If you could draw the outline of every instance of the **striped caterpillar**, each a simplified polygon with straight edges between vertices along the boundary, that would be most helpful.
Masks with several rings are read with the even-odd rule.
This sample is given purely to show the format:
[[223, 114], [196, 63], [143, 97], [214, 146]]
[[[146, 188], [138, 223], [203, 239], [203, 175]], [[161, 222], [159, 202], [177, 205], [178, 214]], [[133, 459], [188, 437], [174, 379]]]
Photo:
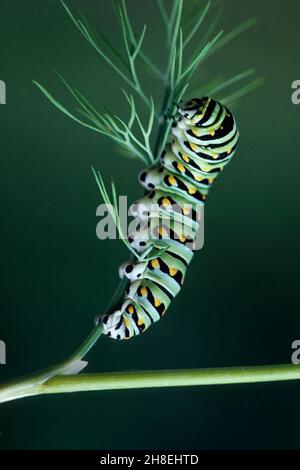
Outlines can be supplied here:
[[[96, 318], [96, 324], [102, 323], [104, 334], [116, 339], [128, 339], [143, 332], [153, 323], [157, 321], [164, 315], [172, 300], [179, 292], [182, 286], [187, 268], [194, 254], [193, 243], [199, 222], [195, 218], [196, 209], [204, 204], [211, 185], [225, 165], [230, 161], [235, 151], [239, 135], [233, 115], [226, 107], [211, 98], [206, 97], [199, 99], [193, 99], [178, 107], [178, 118], [173, 121], [172, 128], [173, 140], [166, 147], [161, 156], [159, 166], [145, 170], [139, 175], [139, 181], [146, 190], [145, 196], [134, 203], [130, 209], [130, 214], [136, 218], [137, 230], [129, 234], [128, 239], [131, 246], [142, 255], [138, 262], [122, 264], [120, 268], [120, 277], [129, 279], [129, 284], [118, 309]], [[153, 205], [159, 209], [154, 213], [151, 209]], [[181, 215], [182, 224], [177, 220]]]

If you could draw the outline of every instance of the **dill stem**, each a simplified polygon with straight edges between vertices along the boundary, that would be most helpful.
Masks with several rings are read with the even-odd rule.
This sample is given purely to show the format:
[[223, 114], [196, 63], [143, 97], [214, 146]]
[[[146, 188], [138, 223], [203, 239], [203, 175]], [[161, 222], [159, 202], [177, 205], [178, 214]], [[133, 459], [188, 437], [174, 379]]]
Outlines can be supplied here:
[[72, 375], [61, 375], [50, 378], [46, 382], [40, 383], [37, 375], [22, 379], [0, 386], [0, 403], [6, 402], [30, 396], [64, 393], [95, 391], [131, 389], [176, 387], [254, 383], [262, 383], [279, 381], [300, 380], [300, 367], [292, 364], [282, 364], [282, 365], [218, 368], [183, 370], [171, 370], [128, 372], [103, 373]]
[[165, 87], [165, 92], [163, 100], [163, 102], [161, 110], [159, 117], [161, 120], [158, 125], [158, 128], [156, 140], [154, 147], [154, 157], [156, 161], [157, 161], [160, 155], [159, 156], [159, 152], [161, 149], [161, 143], [164, 135], [166, 131], [167, 123], [164, 114], [167, 110], [170, 102], [171, 92], [170, 86], [167, 83]]
[[84, 357], [94, 345], [101, 335], [103, 330], [101, 325], [97, 325], [74, 353], [66, 360], [58, 364], [37, 372], [13, 381], [7, 384], [0, 385], [0, 403], [33, 395], [40, 395], [39, 391], [41, 386], [52, 378], [60, 378], [67, 375], [71, 375], [75, 378], [77, 373], [81, 371], [88, 363], [82, 360]]
[[89, 335], [78, 348], [75, 352], [70, 358], [68, 362], [70, 361], [70, 362], [78, 360], [82, 360], [84, 357], [95, 344], [98, 340], [101, 335], [103, 330], [101, 325], [96, 325]]

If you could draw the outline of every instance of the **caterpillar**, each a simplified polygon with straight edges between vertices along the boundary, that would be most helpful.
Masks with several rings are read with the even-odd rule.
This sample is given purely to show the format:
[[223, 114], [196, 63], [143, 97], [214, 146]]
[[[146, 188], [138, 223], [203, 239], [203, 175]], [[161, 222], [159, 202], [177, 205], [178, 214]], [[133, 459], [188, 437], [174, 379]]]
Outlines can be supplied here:
[[164, 315], [172, 300], [179, 292], [183, 284], [187, 268], [194, 255], [193, 244], [200, 221], [195, 216], [197, 209], [205, 203], [210, 187], [219, 174], [232, 158], [235, 152], [239, 134], [233, 114], [221, 103], [209, 97], [195, 98], [177, 106], [178, 112], [172, 123], [172, 140], [165, 148], [160, 158], [159, 164], [152, 168], [142, 171], [139, 176], [139, 181], [145, 189], [145, 195], [130, 207], [130, 213], [136, 222], [136, 230], [128, 235], [128, 242], [141, 256], [140, 261], [124, 263], [119, 269], [120, 277], [128, 279], [128, 286], [118, 308], [111, 312], [97, 317], [95, 322], [102, 325], [104, 334], [115, 339], [129, 339], [146, 331], [152, 323], [156, 322]]

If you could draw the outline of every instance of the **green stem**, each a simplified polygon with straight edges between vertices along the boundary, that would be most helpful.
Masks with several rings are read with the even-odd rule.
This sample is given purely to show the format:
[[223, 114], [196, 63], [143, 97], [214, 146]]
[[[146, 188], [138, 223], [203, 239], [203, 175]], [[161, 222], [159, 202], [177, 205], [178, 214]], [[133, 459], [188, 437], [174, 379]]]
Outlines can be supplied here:
[[110, 373], [105, 373], [58, 376], [49, 379], [45, 382], [41, 383], [37, 380], [33, 384], [32, 377], [26, 378], [4, 385], [0, 386], [0, 403], [22, 398], [29, 396], [49, 394], [78, 392], [88, 391], [132, 389], [164, 387], [176, 387], [233, 384], [283, 381], [300, 379], [300, 366], [296, 366], [291, 364], [284, 364], [282, 365], [242, 367], [183, 370], [172, 370]]
[[68, 362], [70, 361], [74, 361], [83, 359], [83, 358], [95, 344], [101, 335], [103, 330], [101, 325], [96, 325], [89, 335], [83, 342], [71, 357]]
[[167, 110], [169, 106], [171, 94], [171, 90], [169, 84], [167, 83], [165, 87], [165, 94], [164, 92], [163, 102], [161, 110], [160, 115], [159, 114], [160, 121], [158, 125], [158, 128], [156, 140], [154, 147], [154, 156], [155, 160], [158, 160], [159, 156], [159, 152], [161, 147], [161, 143], [165, 132], [166, 132], [167, 123], [165, 117], [164, 119], [164, 115]]
[[[76, 374], [82, 370], [87, 364], [87, 362], [82, 360], [87, 353], [98, 340], [102, 333], [102, 326], [98, 324], [77, 350], [65, 361], [61, 363], [42, 370], [40, 371], [13, 381], [6, 385], [5, 384], [0, 386], [0, 403], [33, 395], [40, 394], [39, 390], [42, 385], [53, 378], [57, 378], [58, 380], [64, 376], [72, 374]], [[72, 377], [76, 377], [76, 375], [72, 375]]]

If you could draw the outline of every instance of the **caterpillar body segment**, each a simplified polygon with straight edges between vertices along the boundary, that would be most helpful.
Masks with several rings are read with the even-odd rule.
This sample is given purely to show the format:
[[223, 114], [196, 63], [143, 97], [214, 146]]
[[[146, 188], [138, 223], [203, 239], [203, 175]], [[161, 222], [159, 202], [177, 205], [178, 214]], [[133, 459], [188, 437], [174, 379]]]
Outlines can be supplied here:
[[119, 270], [120, 277], [128, 279], [128, 287], [117, 309], [104, 315], [97, 317], [96, 322], [102, 324], [104, 334], [116, 339], [129, 339], [144, 332], [164, 315], [173, 299], [180, 291], [183, 284], [188, 266], [194, 255], [194, 242], [201, 219], [198, 209], [205, 203], [210, 187], [223, 169], [232, 158], [235, 152], [239, 134], [234, 117], [226, 107], [211, 98], [205, 97], [200, 99], [196, 98], [178, 107], [178, 119], [172, 123], [172, 140], [165, 148], [156, 167], [142, 171], [139, 176], [139, 181], [147, 193], [130, 207], [130, 214], [134, 217], [135, 229], [128, 234], [128, 241], [140, 256], [139, 261], [124, 263]]
[[162, 286], [171, 294], [177, 295], [182, 286], [188, 262], [184, 258], [180, 259], [173, 256], [171, 252], [166, 251], [158, 257], [153, 257], [145, 262], [135, 263], [126, 263], [120, 273], [121, 277], [127, 277], [132, 282], [140, 280], [141, 278], [152, 281], [158, 285]]

